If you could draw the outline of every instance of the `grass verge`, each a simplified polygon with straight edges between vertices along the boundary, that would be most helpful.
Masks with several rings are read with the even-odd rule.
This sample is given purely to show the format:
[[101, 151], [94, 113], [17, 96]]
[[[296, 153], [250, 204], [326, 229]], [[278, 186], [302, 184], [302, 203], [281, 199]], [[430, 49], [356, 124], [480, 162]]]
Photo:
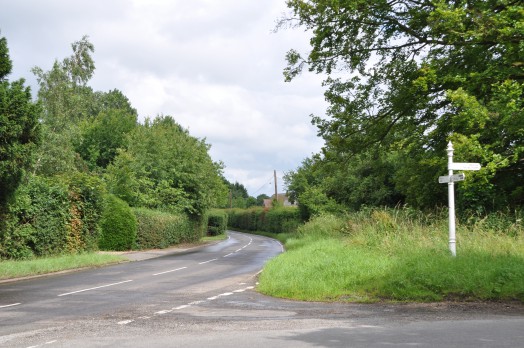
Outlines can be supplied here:
[[107, 265], [124, 261], [125, 259], [117, 255], [113, 255], [92, 253], [83, 253], [85, 254], [65, 255], [52, 257], [40, 258], [29, 260], [20, 260], [14, 261], [8, 260], [0, 261], [0, 280], [10, 279], [31, 276], [39, 275], [67, 270]]
[[268, 262], [260, 278], [259, 291], [271, 296], [312, 301], [344, 301], [355, 302], [398, 301], [414, 301], [427, 302], [447, 300], [474, 301], [524, 301], [524, 237], [518, 220], [511, 229], [500, 230], [484, 224], [460, 225], [458, 231], [457, 257], [450, 256], [447, 246], [447, 220], [438, 217], [428, 218], [401, 211], [374, 210], [341, 217], [327, 216], [317, 217], [299, 229], [297, 234], [286, 242], [287, 252]]

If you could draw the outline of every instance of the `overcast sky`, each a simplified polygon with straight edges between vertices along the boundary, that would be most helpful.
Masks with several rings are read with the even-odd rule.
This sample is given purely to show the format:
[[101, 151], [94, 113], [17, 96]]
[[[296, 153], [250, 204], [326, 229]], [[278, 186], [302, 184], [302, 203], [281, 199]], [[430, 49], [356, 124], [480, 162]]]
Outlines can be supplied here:
[[309, 114], [324, 115], [326, 107], [320, 77], [313, 74], [304, 74], [290, 83], [285, 83], [282, 74], [285, 63], [285, 54], [291, 47], [307, 53], [309, 36], [301, 29], [289, 29], [273, 32], [276, 20], [286, 11], [285, 0], [90, 0], [0, 0], [0, 36], [6, 37], [14, 67], [10, 80], [24, 77], [29, 85], [35, 86], [35, 79], [30, 70], [34, 65], [49, 70], [55, 60], [61, 60], [72, 53], [71, 44], [87, 35], [95, 47], [94, 59], [97, 71], [89, 86], [101, 92], [117, 89], [123, 92], [138, 111], [141, 120], [161, 114], [172, 116], [194, 136], [208, 139], [213, 160], [225, 162], [224, 175], [230, 181], [243, 183], [252, 196], [274, 193], [273, 170], [277, 170], [279, 192], [285, 191], [281, 177], [285, 172], [296, 169], [304, 158], [318, 151], [322, 144], [310, 122]]

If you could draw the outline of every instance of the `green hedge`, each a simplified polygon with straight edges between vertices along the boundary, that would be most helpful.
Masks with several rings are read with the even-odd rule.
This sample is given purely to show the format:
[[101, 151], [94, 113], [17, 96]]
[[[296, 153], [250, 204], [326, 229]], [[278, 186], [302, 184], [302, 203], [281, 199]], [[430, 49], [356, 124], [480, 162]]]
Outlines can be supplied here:
[[226, 232], [228, 223], [228, 216], [227, 212], [223, 210], [213, 209], [207, 214], [208, 220], [208, 225], [207, 232], [208, 230], [208, 235], [213, 236], [223, 234]]
[[248, 231], [262, 231], [275, 233], [288, 232], [292, 232], [296, 230], [298, 226], [302, 224], [298, 209], [295, 207], [281, 207], [269, 209], [262, 208], [241, 209], [227, 209], [229, 227], [237, 228]]
[[165, 248], [180, 243], [197, 241], [202, 237], [200, 220], [196, 219], [192, 219], [183, 213], [174, 214], [142, 208], [134, 208], [133, 212], [137, 218], [138, 224], [136, 244], [138, 249]]
[[103, 208], [103, 197], [105, 193], [105, 186], [99, 178], [81, 173], [76, 173], [69, 176], [59, 176], [51, 178], [36, 176], [30, 176], [17, 190], [13, 201], [9, 206], [0, 233], [0, 258], [11, 259], [17, 259], [30, 258], [36, 256], [47, 256], [65, 253], [73, 253], [96, 249], [99, 235], [99, 222]]
[[120, 251], [133, 249], [135, 247], [137, 236], [137, 220], [128, 204], [124, 201], [113, 195], [108, 195], [106, 201], [105, 207], [100, 224], [102, 230], [98, 244], [100, 249], [105, 250], [116, 250]]

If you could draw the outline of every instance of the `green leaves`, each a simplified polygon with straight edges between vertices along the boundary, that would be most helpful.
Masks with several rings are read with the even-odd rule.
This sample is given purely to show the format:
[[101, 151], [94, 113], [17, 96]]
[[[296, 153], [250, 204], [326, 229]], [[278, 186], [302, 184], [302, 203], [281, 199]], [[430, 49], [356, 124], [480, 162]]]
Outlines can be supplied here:
[[[472, 178], [479, 183], [475, 188], [468, 179], [462, 187], [464, 200], [471, 199], [488, 209], [497, 209], [505, 205], [516, 206], [524, 204], [524, 198], [518, 188], [524, 186], [524, 176], [516, 174], [524, 168], [523, 138], [524, 112], [522, 101], [524, 89], [524, 8], [521, 2], [507, 1], [406, 1], [398, 2], [353, 0], [347, 1], [293, 0], [286, 3], [296, 17], [282, 21], [294, 21], [312, 32], [311, 49], [305, 62], [302, 53], [292, 50], [287, 54], [288, 66], [284, 72], [288, 81], [296, 76], [307, 64], [310, 71], [325, 74], [326, 98], [329, 105], [326, 118], [314, 117], [313, 121], [326, 144], [322, 151], [323, 158], [316, 167], [327, 175], [323, 185], [316, 184], [327, 197], [351, 206], [359, 200], [351, 193], [360, 189], [346, 190], [334, 189], [325, 182], [348, 183], [337, 175], [345, 170], [332, 168], [353, 168], [367, 153], [384, 152], [398, 157], [403, 166], [395, 166], [392, 180], [387, 180], [386, 187], [393, 185], [405, 202], [428, 208], [440, 202], [440, 190], [433, 187], [434, 172], [445, 169], [440, 163], [445, 156], [445, 146], [450, 139], [456, 141], [463, 161], [480, 161], [485, 169]], [[370, 175], [347, 169], [346, 176], [355, 180], [351, 187], [363, 187], [360, 183], [370, 182], [369, 186], [384, 187], [379, 167]], [[366, 194], [364, 204], [376, 204], [372, 194]]]
[[190, 214], [201, 215], [208, 209], [216, 204], [222, 197], [227, 197], [226, 188], [221, 177], [221, 165], [212, 161], [208, 153], [208, 145], [202, 140], [193, 137], [169, 116], [161, 116], [151, 120], [147, 120], [144, 125], [139, 125], [129, 136], [128, 148], [119, 152], [113, 164], [108, 167], [107, 174], [109, 187], [112, 192], [133, 206], [142, 206], [150, 208], [164, 209], [172, 211], [183, 211]]
[[11, 69], [11, 62], [9, 58], [6, 38], [0, 38], [0, 220], [5, 209], [5, 205], [11, 197], [20, 183], [25, 173], [30, 167], [34, 159], [33, 154], [40, 140], [40, 125], [38, 121], [41, 111], [38, 104], [33, 103], [29, 87], [24, 87], [23, 80], [12, 82], [5, 80]]

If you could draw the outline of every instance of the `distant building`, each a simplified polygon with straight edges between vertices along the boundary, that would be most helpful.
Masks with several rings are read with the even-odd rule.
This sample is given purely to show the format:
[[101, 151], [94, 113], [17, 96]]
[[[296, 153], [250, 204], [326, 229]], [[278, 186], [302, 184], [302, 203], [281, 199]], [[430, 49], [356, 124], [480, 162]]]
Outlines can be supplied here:
[[[292, 204], [289, 200], [286, 194], [280, 193], [277, 195], [277, 199], [280, 203], [281, 202], [284, 207], [294, 206], [297, 204]], [[272, 195], [271, 198], [267, 199], [264, 199], [264, 207], [266, 208], [270, 208], [272, 207], [272, 203], [275, 198], [275, 195]]]

